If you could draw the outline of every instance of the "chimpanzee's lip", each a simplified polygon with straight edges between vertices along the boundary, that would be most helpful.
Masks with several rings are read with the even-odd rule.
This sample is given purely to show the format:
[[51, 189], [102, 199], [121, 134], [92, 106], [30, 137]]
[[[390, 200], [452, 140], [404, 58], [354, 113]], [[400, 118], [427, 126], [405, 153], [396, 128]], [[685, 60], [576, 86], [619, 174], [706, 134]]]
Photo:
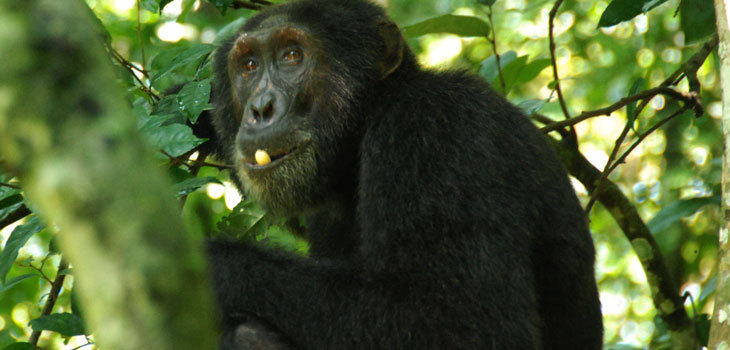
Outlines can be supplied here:
[[275, 151], [269, 154], [271, 161], [270, 163], [263, 165], [259, 165], [256, 161], [254, 157], [249, 157], [244, 160], [244, 165], [247, 169], [256, 170], [262, 170], [271, 168], [279, 164], [283, 161], [288, 158], [300, 148], [298, 147], [288, 149]]

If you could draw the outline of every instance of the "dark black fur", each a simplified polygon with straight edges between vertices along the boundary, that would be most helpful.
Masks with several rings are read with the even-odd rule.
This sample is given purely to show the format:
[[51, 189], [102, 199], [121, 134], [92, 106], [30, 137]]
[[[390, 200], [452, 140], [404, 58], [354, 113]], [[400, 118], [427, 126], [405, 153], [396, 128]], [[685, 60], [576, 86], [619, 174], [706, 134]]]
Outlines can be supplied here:
[[[318, 50], [305, 56], [308, 72], [302, 86], [287, 86], [286, 100], [297, 106], [274, 122], [299, 132], [296, 136], [277, 138], [264, 129], [252, 131], [246, 120], [246, 112], [232, 103], [235, 97], [247, 102], [254, 94], [251, 87], [229, 77], [228, 56], [236, 38], [231, 39], [216, 52], [214, 120], [224, 158], [239, 168], [238, 174], [274, 211], [291, 216], [306, 215], [307, 235], [311, 243], [310, 258], [297, 257], [251, 245], [212, 241], [208, 247], [217, 291], [227, 327], [223, 349], [246, 348], [260, 340], [270, 327], [245, 321], [252, 315], [279, 330], [294, 346], [309, 349], [420, 349], [599, 350], [602, 342], [601, 315], [594, 275], [594, 250], [583, 212], [565, 173], [552, 149], [522, 112], [493, 91], [481, 79], [460, 71], [436, 72], [420, 68], [399, 35], [383, 37], [389, 22], [381, 8], [362, 0], [302, 0], [270, 8], [250, 19], [241, 31], [254, 33], [266, 28], [288, 25], [302, 29], [315, 39]], [[257, 147], [256, 140], [276, 145], [307, 140], [316, 164], [302, 156], [282, 163], [270, 178], [249, 177], [242, 162]], [[295, 166], [309, 166], [301, 179], [290, 179]], [[283, 346], [283, 341], [272, 336], [270, 346]], [[402, 59], [391, 54], [402, 49]], [[394, 56], [398, 62], [389, 70]]]

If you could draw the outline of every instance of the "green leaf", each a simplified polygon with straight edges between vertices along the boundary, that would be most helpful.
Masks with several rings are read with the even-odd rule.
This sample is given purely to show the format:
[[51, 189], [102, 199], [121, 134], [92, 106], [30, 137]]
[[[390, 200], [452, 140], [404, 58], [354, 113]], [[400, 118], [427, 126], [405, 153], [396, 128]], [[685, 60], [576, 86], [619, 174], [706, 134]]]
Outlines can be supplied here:
[[173, 156], [179, 156], [199, 145], [205, 141], [194, 135], [191, 128], [186, 125], [180, 124], [171, 124], [153, 128], [143, 128], [142, 131], [155, 146], [160, 149]]
[[186, 20], [186, 18], [189, 13], [193, 8], [196, 0], [182, 0], [182, 10], [176, 21], [179, 23], [184, 23]]
[[528, 58], [526, 55], [518, 57], [507, 64], [503, 66], [502, 75], [505, 80], [505, 94], [518, 82], [518, 78], [521, 71], [526, 67]]
[[213, 48], [211, 45], [197, 44], [187, 48], [180, 48], [165, 50], [153, 59], [151, 65], [151, 70], [158, 72], [150, 78], [153, 83], [168, 74], [182, 67], [200, 60], [212, 52]]
[[231, 214], [225, 217], [217, 224], [220, 231], [233, 235], [241, 239], [246, 239], [251, 240], [255, 239], [263, 234], [269, 226], [269, 222], [266, 210], [257, 202], [249, 198], [236, 205]]
[[38, 277], [38, 275], [34, 274], [26, 274], [18, 276], [17, 276], [9, 280], [5, 283], [4, 284], [0, 284], [0, 295], [2, 294], [14, 286], [26, 279], [33, 277]]
[[531, 99], [527, 100], [518, 103], [518, 107], [524, 111], [529, 117], [535, 114], [547, 104], [547, 99]]
[[[480, 67], [478, 73], [482, 76], [489, 82], [494, 85], [498, 78], [499, 73], [497, 69], [496, 56], [492, 55], [480, 63]], [[515, 51], [508, 51], [501, 55], [500, 56], [500, 66], [503, 68], [517, 58], [517, 55]]]
[[624, 21], [632, 19], [638, 15], [647, 12], [652, 9], [665, 2], [667, 0], [614, 0], [607, 6], [602, 15], [598, 25], [600, 27], [607, 27], [612, 26]]
[[221, 15], [225, 15], [226, 14], [226, 10], [233, 4], [233, 0], [209, 0], [209, 2], [215, 6], [219, 11]]
[[35, 346], [29, 343], [25, 342], [17, 342], [19, 343], [15, 343], [3, 348], [2, 350], [35, 350], [36, 348]]
[[697, 300], [698, 303], [701, 303], [705, 301], [709, 296], [714, 294], [716, 290], [717, 278], [715, 274], [702, 288], [702, 290]]
[[207, 177], [196, 177], [187, 179], [181, 182], [175, 184], [173, 187], [178, 197], [186, 195], [196, 190], [201, 187], [206, 185], [210, 183], [216, 183], [221, 184], [220, 180], [214, 177], [209, 176]]
[[[640, 90], [644, 83], [644, 79], [642, 78], [638, 78], [634, 83], [630, 89], [628, 95], [629, 96], [631, 96], [635, 94]], [[637, 104], [638, 101], [633, 101], [635, 102], [630, 103], [626, 106], [627, 110], [627, 116], [630, 118], [635, 118], [635, 115], [634, 115]]]
[[523, 83], [531, 81], [533, 79], [546, 68], [551, 65], [551, 59], [539, 59], [531, 62], [525, 65], [519, 72], [517, 79], [517, 83]]
[[56, 332], [66, 336], [76, 336], [85, 334], [85, 329], [83, 321], [80, 317], [70, 313], [60, 313], [40, 317], [29, 322], [34, 331], [40, 331], [44, 330]]
[[712, 0], [683, 0], [680, 4], [681, 27], [685, 34], [685, 42], [688, 44], [696, 43], [716, 32], [716, 24], [714, 5]]
[[0, 199], [0, 220], [4, 219], [13, 212], [23, 205], [23, 201], [24, 199], [22, 195], [17, 191], [13, 191], [7, 197]]
[[241, 17], [223, 27], [216, 35], [216, 38], [213, 44], [216, 47], [221, 47], [222, 43], [233, 35], [238, 32], [245, 22], [246, 19], [243, 17]]
[[23, 247], [30, 237], [44, 229], [45, 225], [38, 216], [33, 216], [28, 222], [15, 228], [11, 234], [0, 255], [0, 282], [5, 282], [6, 276], [12, 265], [17, 258], [19, 250]]
[[478, 18], [470, 16], [450, 15], [444, 15], [442, 16], [433, 18], [403, 28], [403, 33], [405, 37], [412, 38], [431, 33], [449, 33], [465, 37], [476, 36], [485, 36], [489, 34], [489, 27], [487, 23]]
[[[154, 106], [154, 110], [151, 114], [154, 116], [161, 116], [170, 115], [160, 123], [168, 121], [172, 116], [180, 116], [180, 122], [184, 121], [184, 115], [179, 103], [177, 95], [169, 95], [164, 97]], [[140, 115], [142, 120], [145, 116]]]
[[666, 229], [676, 223], [682, 218], [693, 214], [704, 206], [712, 204], [719, 205], [720, 203], [720, 196], [716, 196], [687, 199], [683, 200], [679, 200], [669, 204], [659, 211], [656, 215], [647, 225], [649, 229], [652, 233], [656, 234]]
[[159, 0], [141, 0], [140, 4], [141, 8], [153, 13], [159, 13], [161, 10]]
[[211, 86], [210, 79], [203, 79], [205, 80], [190, 82], [184, 86], [177, 95], [176, 100], [177, 98], [178, 107], [187, 118], [194, 122], [203, 111], [211, 108], [208, 103], [210, 96]]
[[480, 4], [488, 6], [492, 6], [497, 1], [495, 0], [478, 0], [477, 2]]

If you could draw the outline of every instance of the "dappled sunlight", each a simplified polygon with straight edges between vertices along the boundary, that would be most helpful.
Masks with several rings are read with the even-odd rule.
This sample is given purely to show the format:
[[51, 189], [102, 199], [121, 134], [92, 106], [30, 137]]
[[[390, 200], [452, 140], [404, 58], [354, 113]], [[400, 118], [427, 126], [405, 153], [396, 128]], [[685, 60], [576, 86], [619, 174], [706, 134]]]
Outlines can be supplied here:
[[156, 30], [156, 34], [159, 39], [163, 41], [174, 43], [179, 41], [183, 39], [190, 40], [194, 40], [198, 37], [199, 33], [196, 27], [189, 25], [181, 24], [174, 21], [170, 21], [162, 24]]
[[418, 57], [419, 61], [426, 67], [437, 67], [446, 65], [461, 54], [462, 50], [462, 40], [459, 36], [453, 35], [429, 35], [421, 39], [421, 43], [425, 49]]

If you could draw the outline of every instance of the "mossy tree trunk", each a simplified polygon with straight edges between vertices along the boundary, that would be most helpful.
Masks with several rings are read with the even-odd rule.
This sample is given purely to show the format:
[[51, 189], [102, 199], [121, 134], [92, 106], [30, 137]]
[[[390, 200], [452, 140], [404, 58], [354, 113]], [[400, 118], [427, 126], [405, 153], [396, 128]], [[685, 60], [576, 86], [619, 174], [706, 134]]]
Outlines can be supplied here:
[[730, 25], [727, 11], [730, 10], [730, 0], [715, 0], [717, 27], [720, 39], [718, 52], [720, 59], [720, 72], [722, 87], [722, 102], [723, 106], [722, 127], [724, 138], [724, 147], [722, 181], [722, 209], [724, 216], [719, 235], [718, 269], [715, 301], [709, 343], [709, 349], [716, 350], [730, 349], [730, 244], [729, 240], [730, 224]]
[[215, 349], [213, 309], [200, 245], [187, 233], [180, 218], [179, 205], [173, 198], [168, 180], [137, 132], [134, 119], [113, 74], [111, 63], [103, 48], [101, 31], [91, 12], [82, 0], [2, 0], [0, 6], [0, 165], [20, 179], [27, 196], [44, 219], [58, 229], [57, 235], [63, 255], [72, 265], [76, 292], [80, 293], [87, 324], [102, 349]]

